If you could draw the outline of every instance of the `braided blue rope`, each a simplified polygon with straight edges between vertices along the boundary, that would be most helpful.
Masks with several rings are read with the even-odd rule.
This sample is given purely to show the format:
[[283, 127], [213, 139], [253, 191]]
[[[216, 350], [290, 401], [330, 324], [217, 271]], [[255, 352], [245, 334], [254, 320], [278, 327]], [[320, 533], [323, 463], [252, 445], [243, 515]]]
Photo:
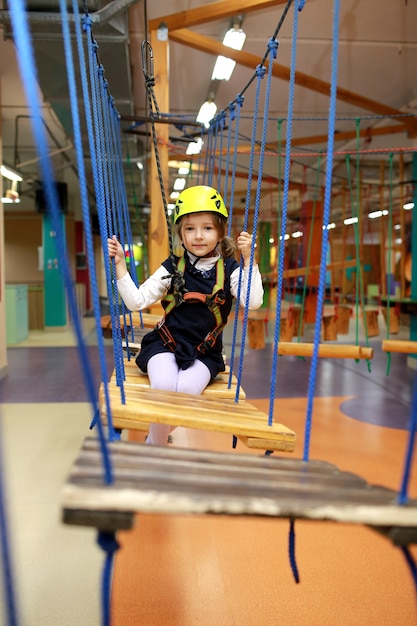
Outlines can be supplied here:
[[220, 133], [219, 154], [218, 167], [218, 179], [217, 188], [220, 192], [221, 186], [222, 169], [223, 151], [224, 127], [225, 127], [226, 115], [223, 110], [218, 117], [218, 124], [217, 126]]
[[335, 125], [335, 117], [337, 93], [338, 50], [339, 28], [340, 0], [334, 0], [333, 34], [332, 39], [333, 43], [332, 56], [331, 85], [330, 96], [327, 156], [325, 186], [323, 220], [323, 232], [317, 303], [312, 361], [309, 376], [305, 433], [305, 438], [303, 460], [307, 461], [309, 457], [309, 450], [312, 422], [312, 412], [317, 374], [318, 356], [325, 291], [326, 267], [328, 244], [328, 231], [327, 226], [330, 220], [333, 160]]
[[[71, 109], [74, 139], [79, 177], [81, 206], [85, 228], [84, 233], [87, 251], [87, 259], [89, 270], [89, 276], [95, 315], [97, 343], [102, 381], [108, 381], [106, 358], [102, 333], [100, 332], [99, 299], [94, 256], [94, 250], [87, 189], [81, 134], [81, 130], [74, 65], [67, 7], [64, 1], [60, 0], [60, 7], [62, 18], [62, 27]], [[97, 411], [95, 415], [98, 426], [99, 437], [105, 469], [106, 481], [112, 482], [112, 475], [110, 461], [105, 441], [104, 430]], [[109, 418], [109, 432], [113, 432], [111, 414]]]
[[270, 381], [270, 395], [268, 421], [269, 425], [273, 423], [273, 418], [276, 382], [278, 366], [278, 348], [281, 313], [281, 305], [283, 282], [283, 278], [285, 251], [285, 239], [287, 224], [291, 158], [291, 149], [293, 118], [296, 64], [297, 43], [298, 33], [298, 10], [294, 10], [290, 73], [289, 87], [288, 108], [286, 138], [286, 149], [284, 171], [284, 180], [281, 223], [281, 233], [278, 258], [277, 287], [276, 299], [274, 337], [273, 344], [273, 354]]
[[69, 307], [79, 348], [79, 354], [85, 382], [91, 404], [94, 409], [94, 415], [98, 414], [95, 384], [84, 341], [74, 292], [69, 263], [65, 252], [66, 244], [61, 224], [59, 200], [56, 189], [53, 183], [54, 177], [52, 165], [49, 157], [47, 142], [42, 122], [41, 107], [37, 86], [37, 74], [27, 21], [27, 16], [23, 4], [20, 0], [11, 7], [12, 23], [16, 45], [18, 52], [19, 67], [31, 115], [32, 130], [40, 160], [40, 167], [45, 187], [45, 196], [53, 228], [56, 234], [56, 244], [57, 254], [66, 289]]
[[[9, 538], [9, 532], [6, 502], [6, 491], [4, 482], [3, 439], [0, 435], [0, 550], [2, 557], [2, 578], [4, 605], [4, 616], [7, 620], [8, 626], [18, 626], [19, 622], [15, 583]], [[0, 428], [2, 426], [0, 418]]]
[[414, 383], [412, 402], [410, 419], [408, 433], [408, 441], [406, 451], [403, 474], [398, 499], [399, 504], [406, 504], [408, 499], [408, 489], [415, 446], [415, 441], [417, 429], [417, 378], [416, 376]]
[[[253, 170], [254, 166], [254, 151], [256, 143], [257, 128], [257, 124], [260, 96], [261, 82], [266, 73], [266, 69], [264, 66], [258, 65], [256, 71], [257, 80], [255, 96], [254, 117], [252, 129], [252, 136], [251, 149], [249, 161], [248, 184], [247, 189], [245, 209], [243, 228], [244, 232], [248, 230], [248, 219], [250, 206], [250, 202]], [[235, 319], [238, 318], [239, 312], [241, 289], [241, 280], [243, 269], [243, 260], [241, 257], [240, 264], [240, 272], [238, 286], [238, 290], [236, 298], [235, 313]], [[235, 402], [239, 401], [240, 383], [242, 375], [242, 360], [240, 356], [239, 360], [239, 364], [235, 397]], [[242, 340], [241, 345], [240, 355], [242, 355], [244, 347], [243, 341]]]
[[[250, 290], [252, 278], [259, 215], [263, 170], [268, 124], [273, 63], [276, 57], [278, 48], [278, 42], [271, 38], [268, 43], [269, 59], [265, 96], [262, 139], [259, 159], [257, 185], [256, 191], [253, 224], [253, 237], [251, 249], [248, 278], [248, 287], [246, 295], [242, 332], [242, 348], [245, 344], [247, 331], [250, 296]], [[237, 394], [240, 386], [244, 360], [244, 350], [241, 348], [238, 371], [237, 384]]]
[[295, 550], [295, 538], [296, 540], [295, 531], [295, 522], [294, 518], [290, 518], [289, 543], [289, 556], [290, 564], [295, 582], [298, 584], [300, 580], [298, 569], [296, 561]]
[[102, 575], [101, 596], [102, 594], [102, 626], [110, 626], [111, 622], [111, 584], [113, 568], [114, 558], [116, 552], [120, 547], [116, 539], [116, 534], [113, 532], [98, 531], [97, 542], [98, 544], [106, 554], [105, 562]]
[[[225, 179], [224, 189], [221, 191], [227, 207], [228, 203], [228, 180], [230, 173], [230, 162], [231, 148], [232, 130], [234, 126], [235, 114], [235, 104], [230, 104], [232, 105], [228, 108], [229, 120], [227, 138], [227, 144], [225, 166], [225, 174], [224, 181]], [[231, 221], [229, 217], [228, 232], [230, 232], [231, 228]], [[226, 120], [226, 114], [225, 117]]]
[[[93, 179], [97, 206], [100, 202], [104, 202], [103, 191], [97, 176], [97, 158], [94, 138], [91, 105], [91, 100], [89, 92], [82, 35], [77, 2], [73, 0], [73, 10], [75, 18], [75, 24], [76, 38], [83, 98], [87, 132], [88, 136], [92, 167], [94, 175]], [[83, 188], [81, 186], [83, 214], [86, 226], [86, 241], [89, 258], [94, 259], [94, 251], [93, 246], [92, 231], [90, 223], [90, 214], [88, 208], [88, 201], [84, 196]], [[112, 439], [116, 437], [112, 422], [112, 414], [109, 395], [109, 391], [106, 379], [102, 379], [104, 386], [104, 393], [109, 432], [109, 438]], [[95, 311], [100, 311], [99, 293], [95, 277], [92, 283], [92, 294]], [[83, 27], [86, 32], [92, 23], [91, 18], [85, 17], [83, 21]], [[95, 418], [90, 426], [93, 427], [96, 422]], [[108, 267], [105, 263], [106, 274], [108, 271]], [[96, 322], [99, 328], [100, 323]]]
[[[92, 138], [95, 148], [94, 152], [96, 157], [93, 163], [93, 176], [96, 183], [97, 203], [103, 259], [108, 258], [107, 243], [106, 239], [109, 235], [107, 226], [108, 221], [106, 197], [105, 193], [108, 187], [108, 180], [105, 174], [104, 167], [106, 160], [105, 151], [103, 155], [104, 138], [101, 107], [101, 91], [100, 84], [103, 80], [104, 70], [101, 65], [97, 66], [97, 57], [96, 52], [98, 48], [97, 43], [92, 39], [91, 26], [91, 20], [84, 21], [87, 32], [87, 40], [91, 87], [92, 117], [95, 131]], [[114, 260], [111, 265], [111, 273], [108, 263], [104, 263], [107, 288], [109, 298], [113, 333], [115, 329], [117, 336], [121, 338], [119, 305], [116, 285], [115, 266]], [[118, 347], [120, 342], [113, 341], [113, 349], [117, 383], [120, 389], [121, 402], [125, 403], [125, 394]]]

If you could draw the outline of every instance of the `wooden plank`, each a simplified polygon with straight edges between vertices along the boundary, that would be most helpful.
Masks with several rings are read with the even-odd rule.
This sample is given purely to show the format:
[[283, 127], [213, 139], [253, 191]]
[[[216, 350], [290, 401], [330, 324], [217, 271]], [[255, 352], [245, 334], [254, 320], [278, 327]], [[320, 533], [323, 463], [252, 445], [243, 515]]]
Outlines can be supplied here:
[[[285, 426], [278, 423], [268, 424], [268, 416], [246, 401], [236, 403], [232, 400], [226, 399], [220, 400], [187, 394], [150, 389], [146, 389], [129, 387], [125, 388], [125, 405], [121, 402], [119, 389], [109, 383], [109, 394], [113, 427], [135, 429], [139, 423], [139, 429], [143, 431], [143, 423], [161, 423], [190, 428], [200, 429], [233, 434], [237, 436], [241, 435], [254, 438], [271, 439], [276, 441], [276, 449], [293, 450], [295, 446], [295, 433]], [[103, 384], [100, 389], [99, 400], [102, 418], [106, 421], [106, 408], [104, 400]], [[278, 447], [281, 440], [282, 448]]]
[[[215, 396], [219, 398], [225, 398], [234, 399], [236, 395], [237, 381], [236, 377], [232, 374], [231, 385], [229, 389], [229, 375], [221, 373], [207, 386], [202, 395], [205, 397]], [[131, 386], [136, 386], [150, 389], [150, 384], [147, 374], [143, 373], [137, 366], [133, 359], [124, 361], [125, 376], [124, 385]], [[241, 387], [239, 393], [239, 399], [243, 400], [247, 397], [244, 391]], [[116, 372], [114, 371], [109, 381], [116, 384]]]
[[[318, 347], [318, 356], [322, 358], [342, 358], [365, 359], [373, 359], [373, 348], [346, 344], [327, 344], [321, 343]], [[278, 342], [278, 355], [284, 355], [303, 356], [310, 357], [313, 355], [314, 343], [292, 342]]]
[[369, 485], [364, 479], [349, 472], [343, 472], [330, 463], [230, 453], [158, 447], [123, 441], [110, 442], [108, 446], [114, 477], [111, 485], [104, 485], [100, 445], [97, 439], [89, 438], [85, 441], [62, 492], [62, 506], [66, 523], [76, 523], [77, 516], [89, 512], [83, 519], [100, 524], [101, 514], [108, 516], [109, 511], [132, 513], [197, 514], [214, 514], [282, 517], [364, 524], [389, 534], [395, 531], [411, 542], [417, 541], [417, 500], [410, 500], [405, 506], [398, 505], [396, 492], [380, 486]]
[[417, 354], [417, 341], [405, 340], [387, 340], [382, 341], [382, 347], [383, 351], [388, 352], [394, 352], [410, 354]]

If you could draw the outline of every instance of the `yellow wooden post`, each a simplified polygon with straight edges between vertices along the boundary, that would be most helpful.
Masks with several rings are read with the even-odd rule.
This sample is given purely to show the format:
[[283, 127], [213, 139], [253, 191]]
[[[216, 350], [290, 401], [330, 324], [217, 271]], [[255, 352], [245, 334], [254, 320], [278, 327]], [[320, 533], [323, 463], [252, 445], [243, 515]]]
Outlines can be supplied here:
[[[154, 272], [167, 257], [169, 253], [168, 240], [168, 233], [155, 154], [152, 144], [152, 154], [150, 166], [149, 185], [150, 189], [151, 209], [149, 228], [148, 244], [150, 273]], [[167, 38], [161, 38], [160, 31], [152, 30], [150, 34], [150, 40], [153, 53], [155, 82], [154, 89], [155, 98], [161, 113], [169, 113], [169, 43]], [[158, 151], [165, 192], [168, 199], [168, 146], [169, 124], [156, 124]]]

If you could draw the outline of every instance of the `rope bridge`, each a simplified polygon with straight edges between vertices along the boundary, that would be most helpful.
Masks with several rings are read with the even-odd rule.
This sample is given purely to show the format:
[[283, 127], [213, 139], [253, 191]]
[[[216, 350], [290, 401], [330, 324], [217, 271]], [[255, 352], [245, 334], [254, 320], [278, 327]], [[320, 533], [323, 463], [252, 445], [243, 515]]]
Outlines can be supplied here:
[[[246, 400], [241, 389], [245, 334], [248, 320], [247, 306], [244, 313], [241, 348], [236, 376], [230, 366], [227, 376], [218, 381], [218, 389], [209, 387], [205, 398], [150, 390], [141, 374], [132, 375], [128, 339], [123, 353], [121, 327], [133, 326], [129, 312], [119, 310], [112, 264], [104, 262], [109, 297], [114, 306], [110, 307], [115, 370], [109, 377], [105, 367], [97, 284], [84, 170], [74, 66], [66, 0], [60, 1], [81, 195], [103, 385], [97, 399], [92, 377], [92, 367], [84, 348], [65, 250], [65, 241], [57, 223], [57, 250], [60, 264], [66, 277], [68, 300], [80, 348], [80, 358], [91, 400], [93, 425], [99, 434], [97, 438], [86, 438], [62, 492], [63, 517], [66, 523], [97, 527], [100, 544], [107, 553], [103, 572], [103, 623], [109, 623], [109, 592], [112, 560], [117, 546], [115, 531], [132, 526], [134, 512], [182, 513], [286, 517], [291, 520], [291, 532], [295, 518], [366, 524], [384, 533], [405, 550], [410, 543], [416, 543], [417, 502], [407, 496], [417, 417], [417, 392], [413, 401], [410, 437], [400, 493], [369, 485], [361, 477], [342, 472], [332, 464], [308, 460], [318, 359], [322, 356], [331, 357], [336, 348], [320, 346], [323, 311], [328, 229], [323, 230], [314, 342], [308, 349], [311, 358], [303, 460], [161, 448], [120, 441], [120, 431], [122, 428], [146, 428], [151, 420], [232, 433], [250, 447], [288, 452], [294, 448], [295, 433], [272, 419], [279, 354], [302, 354], [303, 344], [279, 342], [285, 245], [279, 247], [271, 395], [268, 415], [259, 411]], [[104, 260], [109, 232], [120, 232], [122, 247], [129, 238], [128, 205], [120, 166], [120, 123], [98, 58], [91, 22], [87, 13], [82, 19], [78, 13], [78, 1], [72, 2]], [[54, 195], [53, 177], [41, 124], [37, 124], [41, 108], [36, 88], [36, 69], [22, 0], [10, 3], [13, 31], [21, 62], [21, 73], [33, 113], [34, 132], [45, 182], [47, 203], [52, 217], [59, 215], [59, 203]], [[256, 110], [253, 119], [252, 147], [258, 144], [257, 124], [262, 79], [267, 78], [253, 223], [254, 241], [256, 239], [269, 109], [271, 68], [277, 53], [277, 33], [293, 2], [289, 0], [277, 29], [268, 43], [265, 60], [257, 67], [251, 83], [256, 82]], [[282, 242], [286, 233], [298, 18], [304, 5], [304, 0], [295, 1], [282, 214]], [[335, 1], [324, 223], [329, 223], [337, 70], [339, 2]], [[207, 162], [215, 162], [217, 132], [228, 114], [236, 137], [244, 89], [224, 113], [213, 122], [208, 138]], [[230, 209], [230, 225], [233, 213], [234, 173], [237, 162], [230, 163], [232, 134], [229, 135], [224, 196]], [[251, 152], [243, 230], [247, 230], [253, 175], [254, 151]], [[370, 359], [373, 353], [357, 347], [348, 357]], [[238, 314], [235, 315], [231, 363], [234, 364]], [[205, 168], [206, 182], [211, 185], [214, 168]], [[87, 77], [84, 49], [87, 47], [90, 83]], [[294, 553], [290, 554], [295, 577]], [[251, 267], [254, 261], [254, 245], [251, 252]], [[268, 72], [263, 65], [268, 58]], [[218, 187], [223, 184], [219, 174]]]

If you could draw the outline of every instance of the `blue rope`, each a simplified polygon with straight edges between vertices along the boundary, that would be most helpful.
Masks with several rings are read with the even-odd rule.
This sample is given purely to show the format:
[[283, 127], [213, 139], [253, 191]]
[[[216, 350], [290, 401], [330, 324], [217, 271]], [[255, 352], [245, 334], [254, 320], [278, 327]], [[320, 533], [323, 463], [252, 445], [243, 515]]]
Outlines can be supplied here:
[[410, 480], [413, 457], [414, 453], [416, 433], [417, 431], [417, 378], [416, 376], [414, 383], [412, 402], [411, 411], [408, 434], [408, 441], [406, 451], [404, 467], [400, 490], [398, 497], [399, 504], [406, 504], [408, 499], [408, 488]]
[[294, 9], [293, 30], [291, 56], [289, 90], [288, 111], [288, 119], [286, 135], [286, 150], [284, 170], [284, 180], [281, 225], [281, 234], [278, 258], [277, 289], [275, 315], [275, 321], [273, 349], [273, 355], [270, 380], [270, 399], [269, 406], [268, 423], [272, 425], [274, 407], [276, 383], [278, 364], [278, 348], [281, 312], [281, 306], [285, 250], [285, 239], [287, 224], [291, 158], [292, 125], [294, 104], [297, 44], [298, 32], [298, 11]]
[[[3, 439], [0, 435], [0, 542], [2, 558], [2, 565], [3, 573], [2, 577], [4, 605], [5, 603], [4, 612], [8, 626], [16, 626], [19, 624], [17, 604], [14, 578], [9, 538], [9, 533], [6, 502], [6, 491], [4, 481], [3, 443]], [[0, 418], [0, 426], [2, 425]]]
[[[254, 164], [254, 150], [256, 143], [257, 121], [259, 106], [261, 82], [266, 73], [266, 69], [264, 66], [258, 65], [256, 70], [257, 82], [255, 96], [254, 117], [252, 129], [252, 136], [251, 149], [249, 161], [249, 168], [248, 181], [243, 229], [246, 232], [248, 228], [248, 218], [249, 214], [252, 180], [252, 176]], [[243, 340], [241, 346], [237, 379], [237, 383], [235, 397], [235, 402], [239, 401], [240, 383], [242, 375], [242, 355], [244, 348]], [[243, 260], [241, 257], [240, 264], [240, 272], [238, 286], [238, 290], [236, 298], [235, 314], [235, 318], [238, 318], [239, 312], [241, 288], [241, 280], [243, 269]]]
[[327, 226], [330, 220], [334, 142], [335, 126], [335, 116], [337, 96], [338, 45], [338, 40], [340, 4], [340, 0], [334, 0], [333, 39], [331, 82], [329, 117], [326, 172], [323, 218], [323, 232], [317, 303], [316, 319], [315, 323], [313, 352], [309, 378], [304, 451], [303, 460], [307, 461], [309, 457], [309, 451], [312, 422], [312, 412], [317, 374], [318, 356], [325, 291], [326, 267], [328, 244], [328, 231]]
[[111, 587], [113, 567], [115, 553], [120, 547], [116, 539], [116, 534], [113, 532], [98, 531], [97, 541], [98, 545], [104, 550], [106, 554], [102, 577], [102, 583], [101, 587], [102, 593], [102, 626], [110, 626], [111, 622]]
[[294, 518], [290, 518], [289, 542], [289, 556], [291, 568], [295, 582], [298, 584], [300, 580], [298, 569], [296, 561], [295, 550], [295, 522]]
[[[81, 28], [80, 19], [75, 19], [75, 26], [79, 63], [84, 104], [84, 110], [92, 167], [95, 194], [97, 206], [104, 202], [103, 190], [98, 177], [97, 155], [95, 144], [93, 128], [92, 105], [92, 98], [90, 98]], [[117, 435], [114, 430], [107, 377], [102, 379], [104, 387], [104, 396], [108, 426], [110, 440], [116, 439]], [[94, 259], [94, 247], [91, 232], [91, 228], [86, 228], [87, 244], [89, 259]], [[100, 300], [98, 291], [97, 282], [92, 282], [92, 293], [95, 310], [100, 311]], [[87, 34], [92, 21], [88, 16], [83, 19], [83, 29]], [[76, 0], [73, 0], [73, 6], [74, 16], [78, 16], [78, 6]], [[83, 219], [87, 219], [86, 224], [90, 224], [90, 214], [86, 207], [83, 207], [87, 214]], [[95, 426], [98, 415], [92, 422], [91, 427]], [[105, 263], [106, 277], [108, 272], [108, 264]], [[99, 328], [100, 323], [96, 322]]]
[[[104, 142], [102, 121], [103, 116], [100, 110], [101, 100], [101, 93], [100, 84], [103, 80], [104, 70], [102, 66], [97, 64], [97, 57], [96, 52], [98, 48], [97, 44], [93, 41], [91, 31], [91, 20], [85, 20], [86, 27], [90, 32], [87, 40], [89, 56], [90, 78], [92, 83], [91, 94], [94, 128], [95, 132], [92, 138], [95, 148], [96, 159], [93, 168], [93, 175], [98, 187], [98, 196], [97, 207], [100, 229], [103, 259], [108, 259], [107, 243], [106, 239], [109, 234], [107, 226], [108, 220], [106, 198], [105, 192], [108, 186], [108, 180], [105, 174], [104, 167], [106, 160], [106, 152], [103, 153]], [[120, 318], [115, 271], [115, 264], [112, 260], [111, 267], [111, 277], [108, 263], [104, 263], [109, 300], [113, 299], [114, 307], [110, 306], [113, 332], [116, 328], [117, 335], [121, 337], [120, 324]], [[122, 404], [126, 402], [118, 348], [118, 342], [114, 341], [113, 347], [116, 376], [116, 381], [119, 386]]]
[[[100, 327], [98, 292], [90, 216], [82, 144], [76, 84], [67, 7], [64, 0], [60, 0], [60, 7], [62, 18], [62, 26], [67, 72], [75, 147], [79, 177], [80, 191], [83, 218], [85, 227], [84, 232], [87, 250], [87, 258], [89, 270], [89, 275], [95, 314], [97, 341], [101, 375], [101, 380], [108, 381], [105, 351], [102, 335], [99, 331]], [[110, 460], [105, 440], [102, 424], [96, 408], [98, 428], [106, 481], [108, 483], [112, 482], [112, 472]]]
[[70, 270], [70, 266], [65, 252], [66, 248], [65, 238], [62, 231], [60, 205], [57, 192], [53, 183], [54, 179], [53, 169], [48, 152], [48, 147], [43, 125], [41, 111], [42, 107], [39, 97], [37, 85], [37, 74], [27, 21], [27, 16], [23, 4], [20, 0], [10, 6], [11, 10], [12, 25], [18, 54], [20, 71], [31, 115], [32, 129], [40, 160], [40, 167], [45, 188], [45, 196], [53, 228], [56, 234], [56, 250], [66, 289], [69, 307], [79, 348], [79, 354], [85, 382], [91, 404], [94, 408], [94, 415], [98, 414], [96, 393], [94, 379], [83, 339]]
[[[247, 331], [249, 307], [250, 295], [250, 289], [252, 278], [255, 250], [256, 239], [257, 235], [259, 214], [262, 180], [268, 124], [272, 72], [273, 66], [273, 62], [276, 58], [278, 47], [278, 42], [271, 38], [268, 43], [268, 47], [270, 55], [269, 58], [268, 71], [265, 95], [263, 127], [259, 160], [257, 184], [255, 202], [253, 225], [253, 237], [251, 249], [248, 278], [248, 287], [246, 295], [242, 333], [242, 348], [245, 344]], [[244, 359], [244, 351], [241, 348], [238, 372], [237, 387], [237, 393], [240, 386]]]
[[401, 550], [405, 558], [407, 564], [411, 573], [414, 582], [415, 588], [416, 592], [417, 590], [417, 566], [412, 554], [408, 548], [409, 547], [403, 546], [402, 545]]

